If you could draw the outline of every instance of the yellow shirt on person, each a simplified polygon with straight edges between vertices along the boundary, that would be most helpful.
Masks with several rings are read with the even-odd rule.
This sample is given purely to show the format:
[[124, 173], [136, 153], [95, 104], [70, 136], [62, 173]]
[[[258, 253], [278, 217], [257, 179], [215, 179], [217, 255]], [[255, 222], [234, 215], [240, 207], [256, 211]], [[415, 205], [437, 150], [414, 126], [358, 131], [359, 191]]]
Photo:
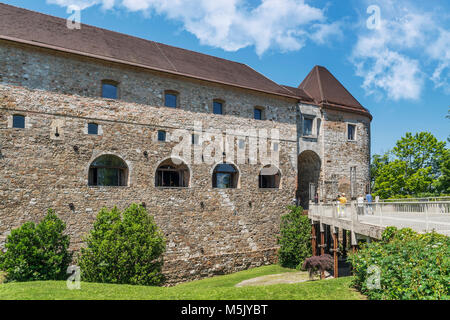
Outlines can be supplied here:
[[347, 198], [343, 196], [342, 196], [338, 199], [340, 204], [345, 205], [347, 202]]

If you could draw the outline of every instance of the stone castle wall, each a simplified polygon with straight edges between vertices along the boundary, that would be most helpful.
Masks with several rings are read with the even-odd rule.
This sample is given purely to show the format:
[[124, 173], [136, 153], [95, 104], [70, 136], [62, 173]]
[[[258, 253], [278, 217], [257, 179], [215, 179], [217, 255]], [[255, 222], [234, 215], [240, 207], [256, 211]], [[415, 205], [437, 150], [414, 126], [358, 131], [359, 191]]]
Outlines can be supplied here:
[[[0, 175], [0, 243], [4, 241], [10, 230], [28, 221], [39, 221], [51, 206], [67, 224], [73, 249], [80, 248], [82, 235], [89, 231], [97, 213], [101, 208], [117, 206], [122, 209], [132, 203], [144, 203], [167, 237], [166, 268], [173, 279], [188, 279], [213, 272], [229, 272], [246, 265], [273, 263], [280, 218], [295, 193], [296, 169], [295, 165], [296, 139], [279, 139], [280, 169], [282, 173], [282, 187], [278, 189], [258, 189], [258, 174], [263, 164], [237, 164], [240, 174], [240, 187], [236, 189], [212, 189], [212, 171], [214, 164], [190, 164], [191, 183], [189, 188], [155, 188], [155, 172], [159, 163], [170, 156], [177, 141], [157, 142], [156, 132], [163, 127], [169, 134], [177, 128], [186, 128], [190, 133], [196, 121], [201, 122], [204, 130], [220, 128], [221, 134], [227, 129], [252, 127], [280, 129], [284, 136], [295, 133], [295, 129], [290, 125], [269, 121], [251, 121], [233, 116], [220, 116], [100, 99], [53, 93], [10, 86], [0, 85], [0, 142], [1, 148]], [[125, 160], [129, 168], [129, 187], [89, 187], [87, 181], [89, 164], [101, 154], [114, 154]], [[9, 124], [13, 114], [26, 115], [27, 129], [10, 128]], [[189, 273], [198, 268], [189, 261], [198, 261], [203, 255], [216, 262], [199, 273]], [[101, 125], [103, 135], [95, 136], [85, 134], [86, 123], [93, 121]], [[237, 255], [235, 265], [222, 257]], [[167, 266], [177, 267], [182, 263], [184, 267], [176, 272]], [[58, 125], [59, 137], [55, 137], [54, 124]], [[70, 209], [69, 204], [74, 204], [74, 210]]]
[[[298, 106], [295, 100], [191, 79], [185, 79], [155, 72], [0, 41], [0, 97], [0, 247], [10, 231], [27, 221], [39, 221], [51, 206], [67, 224], [72, 241], [71, 248], [78, 249], [82, 244], [82, 235], [89, 231], [100, 208], [117, 206], [122, 209], [132, 203], [144, 203], [167, 237], [165, 272], [171, 284], [275, 262], [280, 218], [296, 194], [298, 175], [297, 157], [300, 152], [311, 151], [318, 155], [321, 170], [319, 184], [325, 199], [329, 193], [333, 197], [343, 182], [350, 180], [350, 166], [356, 166], [358, 192], [363, 192], [369, 178], [370, 122], [366, 117], [341, 112], [323, 111], [314, 106]], [[236, 163], [240, 173], [239, 187], [235, 189], [212, 189], [212, 171], [215, 163], [188, 163], [199, 155], [194, 150], [182, 156], [190, 170], [190, 186], [186, 188], [155, 188], [155, 172], [159, 163], [171, 156], [178, 142], [177, 129], [206, 136], [214, 131], [224, 136], [227, 130], [276, 129], [280, 132], [279, 141], [269, 141], [268, 152], [273, 151], [273, 143], [279, 143], [281, 189], [258, 189], [258, 174], [263, 165], [259, 159], [256, 164], [249, 163], [249, 137], [246, 141], [245, 163]], [[102, 154], [114, 154], [125, 160], [129, 168], [129, 182], [127, 187], [88, 187], [88, 171], [90, 163]], [[321, 121], [316, 139], [301, 137], [301, 112], [316, 115]], [[99, 99], [102, 79], [119, 81], [120, 100]], [[180, 93], [180, 109], [162, 108], [164, 90], [174, 90]], [[355, 122], [358, 127], [356, 142], [346, 142], [346, 126], [348, 121]], [[26, 115], [26, 129], [11, 128], [13, 114]], [[212, 115], [213, 99], [225, 100], [224, 115]], [[260, 121], [252, 119], [254, 106], [263, 106], [266, 120]], [[88, 135], [86, 128], [91, 121], [100, 125], [99, 136]], [[157, 130], [166, 130], [169, 142], [157, 142]], [[195, 131], [199, 123], [203, 131]], [[235, 142], [235, 154], [239, 148]]]

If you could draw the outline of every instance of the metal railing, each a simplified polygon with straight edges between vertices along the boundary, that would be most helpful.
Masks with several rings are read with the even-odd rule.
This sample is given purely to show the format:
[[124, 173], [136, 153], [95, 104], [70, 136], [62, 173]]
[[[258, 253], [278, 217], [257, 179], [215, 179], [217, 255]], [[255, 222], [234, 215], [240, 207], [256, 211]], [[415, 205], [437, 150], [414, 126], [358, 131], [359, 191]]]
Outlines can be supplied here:
[[400, 228], [408, 227], [419, 232], [428, 232], [432, 230], [445, 234], [450, 235], [450, 201], [419, 201], [413, 202], [407, 201], [367, 203], [358, 204], [355, 200], [345, 205], [334, 203], [327, 203], [311, 204], [309, 210], [310, 216], [331, 218], [342, 220], [349, 220], [355, 223], [363, 223], [382, 227], [393, 226]]

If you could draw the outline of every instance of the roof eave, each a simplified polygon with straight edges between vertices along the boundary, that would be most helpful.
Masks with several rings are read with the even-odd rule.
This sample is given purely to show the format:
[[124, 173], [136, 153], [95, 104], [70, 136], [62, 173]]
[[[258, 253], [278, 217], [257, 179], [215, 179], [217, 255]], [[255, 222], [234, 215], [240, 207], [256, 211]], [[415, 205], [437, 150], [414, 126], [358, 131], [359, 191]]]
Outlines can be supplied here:
[[365, 108], [361, 109], [355, 107], [342, 105], [338, 105], [330, 103], [323, 103], [323, 102], [320, 104], [322, 108], [327, 109], [337, 110], [344, 111], [351, 113], [353, 113], [363, 115], [367, 117], [372, 121], [373, 117], [370, 112], [366, 109]]

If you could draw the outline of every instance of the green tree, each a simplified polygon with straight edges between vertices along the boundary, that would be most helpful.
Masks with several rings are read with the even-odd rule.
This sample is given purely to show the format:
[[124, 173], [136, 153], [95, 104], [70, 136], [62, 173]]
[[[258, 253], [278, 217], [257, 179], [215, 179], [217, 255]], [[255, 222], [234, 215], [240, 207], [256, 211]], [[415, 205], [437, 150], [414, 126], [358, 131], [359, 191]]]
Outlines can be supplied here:
[[409, 132], [398, 141], [392, 151], [395, 156], [400, 160], [405, 161], [413, 173], [422, 168], [430, 167], [432, 168], [431, 172], [436, 179], [440, 170], [440, 165], [445, 147], [445, 142], [438, 141], [430, 132], [420, 132], [413, 135]]
[[6, 281], [22, 281], [45, 280], [61, 280], [67, 277], [66, 272], [71, 260], [71, 255], [68, 250], [70, 240], [68, 236], [63, 234], [66, 226], [62, 220], [57, 217], [53, 210], [49, 209], [45, 218], [37, 225], [33, 222], [28, 222], [24, 224], [18, 229], [14, 229], [8, 237], [5, 246], [6, 252], [0, 255], [0, 270], [7, 272]]
[[311, 235], [311, 223], [307, 215], [303, 215], [303, 207], [289, 206], [289, 213], [281, 217], [281, 222], [280, 235], [278, 238], [278, 243], [280, 246], [278, 253], [279, 262], [282, 267], [295, 268], [300, 265], [301, 266], [306, 258], [310, 256], [312, 251], [310, 239]]
[[375, 180], [374, 189], [375, 193], [382, 198], [387, 198], [391, 197], [395, 195], [401, 195], [406, 194], [405, 186], [405, 182], [407, 174], [407, 163], [403, 161], [397, 159], [383, 166], [378, 172]]
[[450, 194], [450, 150], [447, 149], [444, 153], [442, 160], [441, 167], [441, 175], [437, 180], [435, 183], [435, 186], [438, 191], [443, 194]]
[[447, 192], [448, 186], [448, 164], [446, 160], [448, 156], [448, 149], [445, 148], [445, 142], [438, 141], [430, 132], [420, 132], [415, 134], [408, 133], [397, 142], [393, 150], [383, 155], [374, 155], [372, 159], [371, 169], [372, 189], [374, 193], [382, 198], [397, 196], [408, 196], [426, 193], [431, 194], [436, 194]]
[[383, 155], [380, 155], [376, 154], [372, 156], [372, 159], [370, 167], [371, 188], [373, 190], [375, 186], [375, 181], [377, 176], [378, 177], [380, 173], [382, 168], [389, 163], [389, 152], [387, 152]]
[[87, 247], [82, 249], [79, 264], [81, 268], [83, 281], [105, 283], [144, 285], [158, 285], [163, 281], [162, 268], [165, 249], [165, 240], [162, 233], [155, 223], [153, 218], [144, 207], [133, 204], [122, 213], [116, 207], [111, 210], [103, 209], [98, 214], [92, 230], [86, 239]]

